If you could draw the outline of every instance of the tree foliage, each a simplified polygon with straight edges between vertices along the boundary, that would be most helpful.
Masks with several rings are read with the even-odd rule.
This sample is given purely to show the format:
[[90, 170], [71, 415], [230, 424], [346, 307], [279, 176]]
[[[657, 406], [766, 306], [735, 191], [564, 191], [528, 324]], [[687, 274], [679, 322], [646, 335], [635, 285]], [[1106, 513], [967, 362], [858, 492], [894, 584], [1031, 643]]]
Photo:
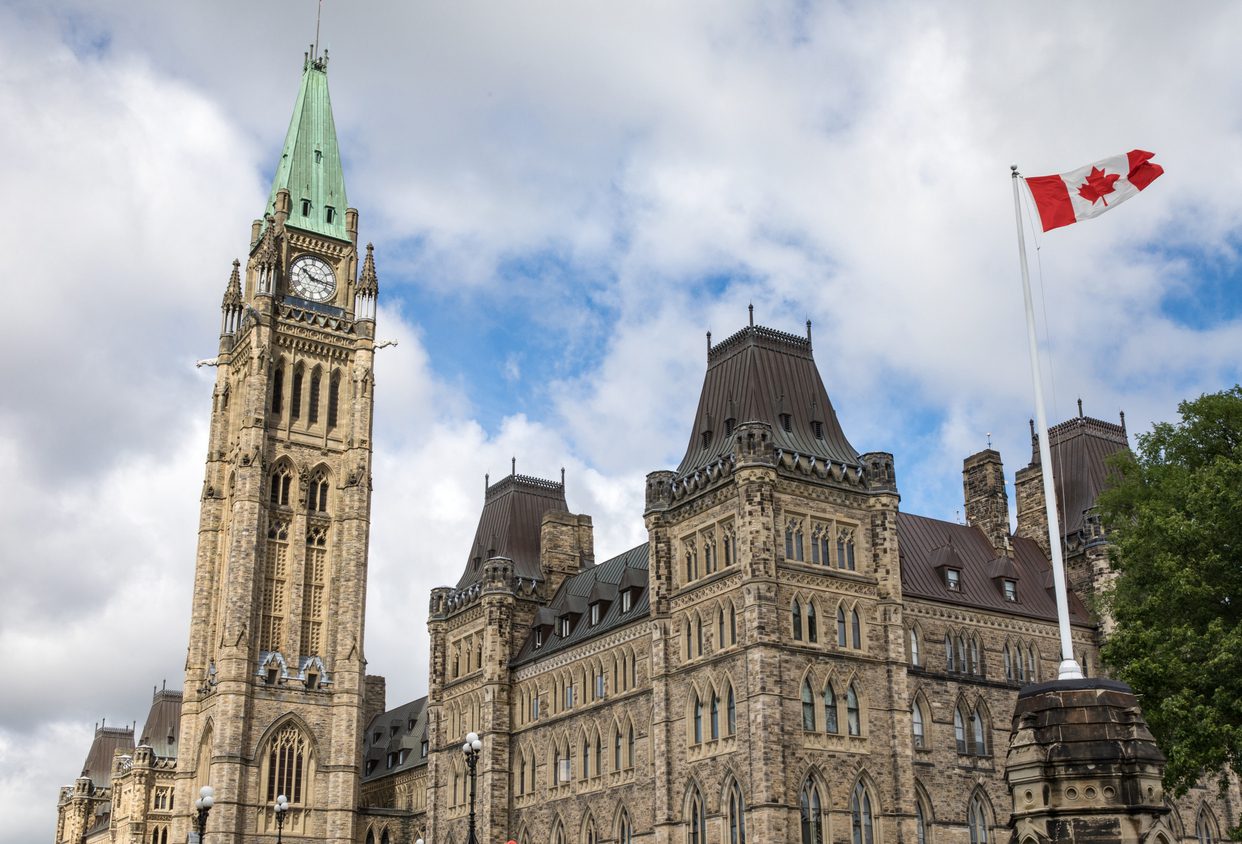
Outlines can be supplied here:
[[1099, 501], [1099, 510], [1113, 542], [1112, 563], [1118, 577], [1104, 599], [1117, 624], [1102, 651], [1106, 664], [1139, 695], [1148, 724], [1168, 757], [1164, 784], [1180, 794], [1206, 774], [1221, 774], [1229, 769], [1242, 774], [1242, 387], [1180, 403], [1181, 422], [1157, 424], [1149, 434], [1138, 437], [1138, 454], [1122, 453], [1113, 459], [1114, 481]]

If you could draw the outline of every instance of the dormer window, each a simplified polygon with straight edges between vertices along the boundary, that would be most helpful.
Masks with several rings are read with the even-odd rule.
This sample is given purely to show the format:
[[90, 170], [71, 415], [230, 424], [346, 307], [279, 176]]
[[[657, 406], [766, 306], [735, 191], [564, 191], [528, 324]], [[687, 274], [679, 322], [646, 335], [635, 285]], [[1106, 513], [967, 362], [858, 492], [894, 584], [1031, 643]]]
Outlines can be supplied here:
[[311, 213], [311, 200], [307, 199], [303, 199], [301, 202], [301, 213], [303, 217], [309, 217]]
[[558, 619], [558, 635], [562, 638], [566, 638], [569, 636], [571, 629], [571, 618], [567, 615]]
[[712, 431], [708, 430], [704, 430], [701, 435], [702, 441], [702, 448], [707, 449], [710, 445], [712, 441]]
[[621, 593], [621, 612], [624, 613], [628, 612], [632, 606], [632, 590], [626, 590]]
[[1003, 579], [1003, 595], [1005, 600], [1011, 602], [1016, 602], [1017, 598], [1016, 592], [1017, 586], [1016, 580], [1010, 579]]
[[537, 627], [534, 631], [534, 646], [537, 650], [543, 646], [544, 640], [543, 628]]
[[366, 763], [366, 774], [369, 775], [373, 772], [376, 766], [376, 760], [368, 760]]
[[946, 587], [951, 591], [960, 591], [960, 572], [958, 569], [945, 569], [945, 577]]
[[317, 164], [321, 163], [322, 159], [322, 151], [317, 148], [314, 152], [315, 158], [315, 163]]
[[730, 417], [725, 420], [725, 434], [728, 435], [732, 434], [735, 426], [736, 420], [732, 417]]
[[814, 436], [818, 440], [823, 440], [824, 438], [823, 422], [818, 420], [813, 420], [811, 424]]
[[429, 750], [429, 744], [428, 740], [424, 739], [421, 743], [420, 752], [422, 758], [427, 758]]
[[335, 210], [332, 206], [325, 207], [325, 221], [328, 225], [334, 223], [335, 215]]
[[601, 617], [601, 606], [600, 602], [595, 602], [590, 605], [590, 625], [595, 626], [599, 624]]
[[314, 672], [308, 672], [306, 677], [305, 684], [307, 689], [312, 690], [319, 688], [319, 675]]
[[374, 734], [372, 743], [375, 744], [379, 743], [382, 738], [382, 732], [376, 731]]
[[792, 432], [792, 418], [790, 413], [783, 413], [779, 414], [780, 427], [787, 433]]

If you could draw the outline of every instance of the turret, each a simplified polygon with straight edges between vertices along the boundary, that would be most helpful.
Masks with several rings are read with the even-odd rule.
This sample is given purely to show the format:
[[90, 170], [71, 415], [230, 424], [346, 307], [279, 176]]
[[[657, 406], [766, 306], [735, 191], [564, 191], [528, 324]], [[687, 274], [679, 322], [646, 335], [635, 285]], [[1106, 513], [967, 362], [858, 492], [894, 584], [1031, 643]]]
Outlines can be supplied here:
[[240, 327], [242, 308], [242, 298], [240, 282], [240, 261], [235, 259], [232, 266], [232, 270], [222, 302], [222, 319], [221, 334], [232, 336]]
[[373, 253], [373, 245], [368, 243], [366, 249], [366, 255], [356, 291], [354, 308], [355, 318], [358, 322], [375, 320], [378, 291], [378, 278], [375, 268]]

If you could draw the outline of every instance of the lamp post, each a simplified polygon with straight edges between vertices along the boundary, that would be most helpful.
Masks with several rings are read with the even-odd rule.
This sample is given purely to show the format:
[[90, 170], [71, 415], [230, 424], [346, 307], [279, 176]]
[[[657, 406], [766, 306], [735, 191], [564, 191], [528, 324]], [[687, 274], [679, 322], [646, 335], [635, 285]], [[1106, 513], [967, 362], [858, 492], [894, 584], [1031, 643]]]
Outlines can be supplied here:
[[466, 735], [466, 740], [462, 747], [466, 760], [469, 772], [470, 784], [470, 808], [467, 844], [478, 844], [476, 833], [476, 770], [477, 762], [482, 743], [477, 733], [471, 732]]
[[214, 803], [214, 789], [210, 786], [203, 786], [200, 790], [200, 797], [196, 800], [194, 805], [197, 810], [197, 827], [199, 844], [203, 843], [205, 836], [205, 832], [208, 815]]
[[282, 840], [282, 832], [286, 814], [289, 808], [287, 797], [283, 794], [278, 796], [274, 807], [277, 829], [277, 844], [281, 844]]

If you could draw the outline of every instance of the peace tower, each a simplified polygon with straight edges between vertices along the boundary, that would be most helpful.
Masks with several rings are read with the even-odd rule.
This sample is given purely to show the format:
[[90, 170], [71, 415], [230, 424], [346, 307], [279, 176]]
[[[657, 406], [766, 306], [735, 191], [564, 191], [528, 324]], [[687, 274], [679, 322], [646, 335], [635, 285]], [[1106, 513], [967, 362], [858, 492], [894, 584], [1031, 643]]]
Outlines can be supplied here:
[[294, 110], [263, 217], [253, 222], [246, 266], [236, 260], [225, 291], [204, 483], [176, 776], [173, 840], [185, 841], [198, 789], [211, 783], [217, 795], [208, 828], [213, 842], [238, 841], [276, 832], [272, 804], [280, 793], [290, 801], [283, 837], [352, 842], [359, 780], [358, 751], [364, 723], [364, 668], [363, 635], [371, 492], [374, 326], [378, 285], [370, 244], [359, 268], [357, 210], [349, 208], [327, 85], [327, 53], [306, 56]]

